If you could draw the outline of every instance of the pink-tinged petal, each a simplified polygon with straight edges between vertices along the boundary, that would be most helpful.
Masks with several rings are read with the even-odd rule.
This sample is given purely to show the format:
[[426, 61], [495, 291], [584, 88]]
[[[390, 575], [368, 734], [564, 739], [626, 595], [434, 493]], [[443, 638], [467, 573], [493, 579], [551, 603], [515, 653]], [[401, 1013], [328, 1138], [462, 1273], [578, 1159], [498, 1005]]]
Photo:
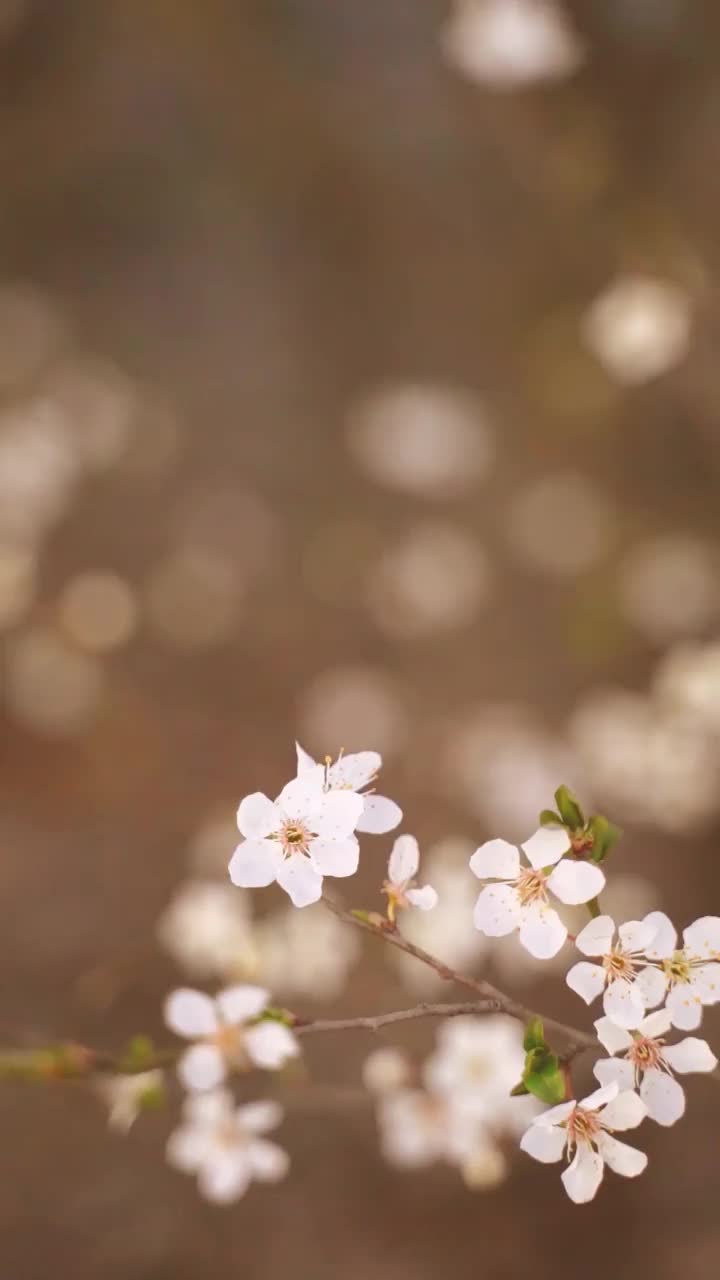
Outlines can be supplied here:
[[705, 959], [720, 959], [720, 917], [712, 916], [707, 916], [699, 919], [685, 929], [683, 939], [686, 947], [693, 956]]
[[576, 937], [576, 945], [583, 954], [590, 956], [602, 956], [608, 954], [611, 948], [615, 930], [615, 923], [609, 915], [601, 915], [589, 921]]
[[612, 1101], [618, 1096], [619, 1090], [617, 1084], [612, 1082], [595, 1091], [582, 1100], [579, 1104], [584, 1110], [594, 1110], [606, 1105]]
[[645, 916], [643, 922], [654, 928], [655, 932], [652, 942], [646, 948], [646, 955], [652, 959], [664, 959], [670, 957], [677, 947], [677, 931], [665, 913], [658, 911], [654, 911]]
[[198, 1178], [198, 1187], [203, 1196], [215, 1203], [226, 1204], [234, 1202], [244, 1194], [251, 1180], [251, 1169], [245, 1149], [229, 1147], [215, 1152], [212, 1158], [201, 1168]]
[[258, 792], [246, 796], [242, 801], [237, 812], [237, 824], [240, 831], [245, 837], [255, 840], [262, 840], [277, 830], [281, 824], [281, 817], [274, 803], [265, 794]]
[[438, 899], [438, 895], [435, 889], [429, 885], [421, 887], [407, 890], [406, 895], [408, 902], [416, 908], [425, 911], [431, 910], [437, 905]]
[[469, 862], [470, 869], [481, 880], [490, 880], [494, 879], [511, 881], [517, 879], [520, 871], [520, 857], [517, 848], [502, 839], [493, 839], [485, 843], [475, 850]]
[[394, 841], [388, 864], [388, 874], [390, 881], [394, 884], [403, 884], [411, 880], [416, 875], [419, 865], [419, 849], [417, 841], [412, 835], [401, 835]]
[[549, 959], [556, 955], [565, 943], [567, 936], [567, 929], [556, 912], [544, 904], [536, 903], [529, 907], [521, 909], [521, 923], [519, 937], [520, 942], [530, 954], [539, 959]]
[[597, 1137], [597, 1144], [601, 1158], [613, 1172], [625, 1177], [636, 1177], [644, 1171], [649, 1160], [645, 1153], [623, 1142], [619, 1142], [608, 1134], [602, 1133]]
[[169, 1164], [182, 1172], [189, 1173], [195, 1173], [207, 1159], [213, 1144], [212, 1136], [205, 1130], [190, 1124], [179, 1126], [169, 1137], [166, 1148], [166, 1156]]
[[191, 1093], [184, 1100], [182, 1109], [184, 1119], [194, 1127], [204, 1129], [212, 1134], [221, 1126], [229, 1126], [233, 1120], [235, 1109], [234, 1099], [229, 1089], [221, 1088], [209, 1093]]
[[184, 1088], [191, 1091], [213, 1090], [224, 1081], [226, 1073], [225, 1063], [221, 1052], [216, 1045], [199, 1043], [193, 1046], [182, 1055], [177, 1064], [177, 1074]]
[[288, 1154], [275, 1143], [264, 1140], [255, 1140], [248, 1148], [247, 1156], [255, 1179], [265, 1182], [276, 1182], [283, 1178], [289, 1170], [290, 1162]]
[[364, 751], [341, 756], [330, 768], [328, 775], [329, 785], [334, 788], [348, 788], [357, 792], [370, 783], [378, 774], [382, 765], [382, 756], [376, 751]]
[[672, 1024], [671, 1017], [666, 1009], [659, 1009], [646, 1016], [640, 1024], [638, 1030], [642, 1036], [650, 1038], [655, 1038], [663, 1036], [669, 1031]]
[[282, 859], [281, 849], [276, 842], [268, 840], [246, 840], [237, 846], [230, 861], [228, 868], [230, 879], [237, 886], [247, 888], [266, 887], [275, 881]]
[[635, 985], [646, 1007], [650, 1008], [664, 1001], [667, 992], [668, 980], [665, 974], [662, 970], [649, 967], [645, 967], [638, 972], [635, 979]]
[[636, 1029], [644, 1018], [646, 1010], [640, 994], [634, 984], [630, 983], [623, 979], [616, 979], [608, 984], [603, 999], [603, 1005], [605, 1014], [620, 1026], [629, 1030]]
[[301, 908], [319, 900], [322, 894], [323, 876], [305, 856], [295, 854], [283, 861], [277, 873], [277, 881], [288, 894], [294, 906]]
[[541, 827], [521, 845], [530, 863], [534, 868], [538, 869], [553, 865], [559, 861], [570, 848], [570, 841], [566, 831], [560, 828], [551, 828]]
[[720, 964], [714, 963], [707, 963], [691, 971], [690, 984], [694, 995], [698, 997], [704, 1005], [712, 1005], [720, 1002]]
[[635, 1082], [633, 1065], [625, 1059], [606, 1058], [598, 1060], [594, 1065], [593, 1070], [595, 1077], [602, 1086], [614, 1083], [621, 1090], [633, 1090]]
[[672, 1026], [684, 1030], [693, 1030], [700, 1026], [702, 1019], [702, 1000], [694, 994], [689, 983], [680, 983], [672, 988], [668, 994], [666, 1007], [672, 1019]]
[[640, 1089], [640, 1095], [647, 1109], [649, 1117], [659, 1124], [665, 1126], [672, 1126], [685, 1112], [685, 1095], [681, 1086], [668, 1074], [652, 1067], [644, 1073]]
[[296, 742], [297, 772], [298, 777], [317, 768], [317, 763], [313, 757], [306, 752], [298, 742]]
[[340, 840], [351, 836], [363, 811], [364, 798], [351, 791], [331, 791], [323, 795], [321, 804], [312, 816], [312, 828], [319, 837], [326, 840]]
[[385, 834], [395, 829], [402, 822], [403, 813], [400, 807], [392, 800], [384, 796], [372, 794], [363, 796], [364, 806], [355, 828], [358, 832], [370, 834]]
[[329, 876], [342, 877], [353, 875], [357, 870], [359, 862], [359, 844], [355, 837], [352, 836], [340, 839], [318, 839], [311, 842], [309, 848], [310, 857], [313, 865], [320, 874]]
[[574, 1110], [576, 1105], [575, 1101], [571, 1100], [566, 1102], [561, 1103], [541, 1113], [534, 1119], [534, 1124], [545, 1128], [562, 1125], [569, 1117]]
[[197, 1038], [214, 1034], [218, 1027], [218, 1021], [215, 1003], [212, 998], [202, 992], [187, 988], [181, 988], [171, 993], [167, 998], [164, 1005], [164, 1017], [166, 1025], [178, 1035], [188, 1038]]
[[612, 1131], [624, 1131], [637, 1127], [647, 1115], [647, 1108], [637, 1093], [631, 1090], [620, 1092], [619, 1094], [605, 1106], [601, 1116], [601, 1123]]
[[581, 905], [598, 896], [605, 886], [605, 876], [597, 865], [565, 858], [555, 868], [548, 880], [548, 885], [552, 892], [566, 905]]
[[325, 774], [324, 767], [318, 763], [313, 770], [308, 770], [286, 784], [276, 802], [283, 815], [292, 818], [302, 818], [319, 810], [324, 793], [324, 782]]
[[554, 1163], [561, 1159], [565, 1151], [567, 1136], [564, 1130], [558, 1127], [546, 1127], [532, 1124], [520, 1139], [520, 1148], [535, 1159], [543, 1163]]
[[508, 884], [493, 884], [482, 890], [475, 905], [473, 920], [476, 928], [488, 936], [495, 937], [505, 936], [518, 928], [521, 922], [521, 910], [516, 891]]
[[711, 1072], [717, 1067], [718, 1061], [707, 1042], [695, 1037], [688, 1037], [675, 1045], [663, 1047], [663, 1058], [675, 1072], [682, 1074]]
[[588, 1146], [582, 1145], [577, 1148], [576, 1154], [572, 1163], [561, 1176], [561, 1180], [570, 1199], [575, 1203], [587, 1203], [593, 1199], [603, 1179], [604, 1166], [602, 1158]]
[[609, 1017], [603, 1016], [595, 1021], [594, 1025], [598, 1039], [605, 1049], [612, 1055], [628, 1049], [633, 1044], [633, 1039], [627, 1030], [617, 1026]]
[[566, 976], [567, 985], [589, 1005], [601, 994], [605, 985], [606, 973], [602, 966], [596, 965], [583, 961], [575, 964], [569, 971]]
[[269, 992], [265, 989], [258, 986], [246, 984], [239, 984], [220, 991], [216, 999], [217, 1008], [223, 1023], [233, 1025], [240, 1024], [259, 1015], [266, 1008], [269, 1001]]
[[631, 954], [639, 954], [645, 952], [646, 948], [650, 946], [654, 940], [656, 931], [653, 925], [645, 921], [630, 921], [622, 924], [619, 928], [620, 943], [623, 950]]
[[289, 1060], [299, 1055], [299, 1045], [297, 1040], [289, 1029], [280, 1023], [268, 1020], [249, 1028], [244, 1038], [248, 1056], [255, 1066], [267, 1070], [278, 1070]]
[[241, 1130], [255, 1134], [263, 1134], [274, 1129], [281, 1123], [284, 1114], [282, 1106], [274, 1100], [264, 1100], [243, 1105], [237, 1110], [236, 1117], [237, 1123]]

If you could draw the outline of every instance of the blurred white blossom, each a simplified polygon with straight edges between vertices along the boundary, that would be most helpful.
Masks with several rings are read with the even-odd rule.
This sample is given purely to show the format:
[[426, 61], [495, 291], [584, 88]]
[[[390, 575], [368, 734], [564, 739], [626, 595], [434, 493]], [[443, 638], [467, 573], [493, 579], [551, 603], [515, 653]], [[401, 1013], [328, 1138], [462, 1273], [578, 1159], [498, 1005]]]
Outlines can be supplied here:
[[521, 1132], [537, 1109], [535, 1099], [511, 1097], [511, 1091], [523, 1074], [525, 1056], [522, 1046], [522, 1032], [518, 1023], [502, 1014], [481, 1017], [463, 1016], [445, 1020], [438, 1030], [436, 1048], [424, 1065], [423, 1078], [426, 1086], [432, 1093], [445, 1097], [449, 1105], [470, 1121], [479, 1119], [495, 1135]]
[[162, 1070], [154, 1069], [148, 1071], [130, 1075], [113, 1075], [98, 1078], [97, 1090], [108, 1107], [109, 1113], [108, 1121], [110, 1128], [122, 1133], [128, 1132], [143, 1109], [162, 1096], [164, 1078]]
[[614, 536], [614, 514], [610, 504], [594, 482], [578, 472], [562, 471], [529, 482], [515, 493], [509, 504], [507, 520], [508, 537], [516, 553], [531, 567], [550, 576], [561, 578], [572, 577], [588, 570], [608, 552]]
[[255, 924], [254, 939], [258, 957], [258, 972], [270, 988], [286, 997], [300, 997], [322, 1001], [334, 999], [342, 992], [362, 950], [358, 934], [335, 918], [322, 904], [306, 907], [301, 914], [292, 906], [275, 911]]
[[74, 650], [52, 631], [41, 626], [13, 634], [8, 644], [6, 654], [5, 697], [8, 708], [16, 719], [38, 734], [50, 737], [64, 737], [82, 733], [90, 728], [101, 707], [106, 684], [104, 671], [97, 658]]
[[680, 363], [689, 349], [692, 314], [690, 299], [684, 290], [676, 284], [649, 276], [629, 275], [615, 280], [590, 306], [583, 320], [583, 331], [586, 342], [611, 376], [620, 382], [632, 386], [653, 379]]
[[0, 416], [0, 534], [36, 543], [65, 514], [80, 476], [81, 464], [71, 428], [61, 410], [49, 400], [36, 399], [22, 406], [5, 410]]
[[65, 630], [79, 647], [91, 652], [104, 653], [119, 648], [128, 642], [135, 631], [138, 615], [137, 602], [131, 586], [118, 574], [110, 571], [86, 571], [71, 578], [62, 591], [59, 603], [59, 615]]
[[688, 535], [664, 534], [636, 545], [624, 557], [619, 567], [618, 594], [624, 616], [638, 629], [652, 640], [662, 642], [703, 630], [717, 615], [720, 596], [717, 552], [699, 539]]
[[363, 1084], [369, 1092], [379, 1095], [386, 1094], [402, 1089], [410, 1084], [413, 1072], [411, 1063], [403, 1052], [396, 1047], [387, 1045], [373, 1051], [365, 1058], [362, 1069]]
[[257, 1021], [269, 1003], [269, 994], [264, 988], [248, 985], [238, 985], [222, 990], [214, 999], [200, 991], [184, 988], [173, 991], [166, 999], [164, 1013], [166, 1023], [177, 1035], [196, 1042], [179, 1057], [177, 1067], [178, 1075], [184, 1087], [191, 1091], [211, 1090], [222, 1084], [229, 1070], [246, 1070], [253, 1066], [268, 1070], [277, 1070], [300, 1052], [298, 1042], [287, 1026], [273, 1019]]
[[537, 82], [563, 78], [573, 74], [581, 66], [585, 56], [584, 46], [570, 24], [559, 0], [453, 0], [453, 6], [442, 35], [442, 45], [448, 61], [466, 76], [493, 89], [519, 89]]
[[300, 696], [299, 715], [303, 739], [308, 738], [312, 744], [365, 742], [372, 741], [385, 756], [402, 748], [409, 729], [408, 713], [397, 685], [390, 674], [380, 668], [348, 666], [325, 667]]
[[254, 936], [248, 895], [229, 885], [205, 880], [190, 880], [181, 885], [158, 920], [157, 932], [161, 945], [192, 978], [248, 978], [257, 976], [259, 963], [259, 948]]
[[720, 642], [714, 641], [707, 644], [685, 644], [669, 650], [662, 658], [655, 673], [654, 690], [659, 702], [688, 717], [715, 734], [720, 733]]
[[368, 599], [373, 616], [382, 630], [395, 638], [414, 638], [467, 625], [487, 601], [490, 593], [492, 576], [489, 558], [480, 544], [453, 524], [426, 521], [412, 526], [395, 545], [387, 548], [370, 571], [368, 582]]
[[284, 1149], [262, 1136], [280, 1124], [283, 1113], [278, 1102], [267, 1100], [236, 1107], [230, 1092], [219, 1090], [212, 1093], [187, 1098], [184, 1103], [182, 1124], [170, 1135], [167, 1147], [167, 1161], [178, 1170], [197, 1176], [199, 1190], [205, 1198], [218, 1203], [232, 1203], [243, 1195], [252, 1181], [276, 1182], [286, 1175], [290, 1161]]

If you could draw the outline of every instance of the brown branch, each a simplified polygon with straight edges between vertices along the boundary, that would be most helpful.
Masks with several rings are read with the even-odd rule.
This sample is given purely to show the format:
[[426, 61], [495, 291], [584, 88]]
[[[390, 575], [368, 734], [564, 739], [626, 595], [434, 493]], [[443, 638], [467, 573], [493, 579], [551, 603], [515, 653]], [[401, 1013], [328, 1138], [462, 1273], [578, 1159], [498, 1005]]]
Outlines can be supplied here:
[[316, 1020], [306, 1023], [298, 1022], [293, 1025], [293, 1030], [298, 1036], [312, 1033], [357, 1030], [376, 1031], [385, 1026], [426, 1017], [449, 1017], [498, 1011], [500, 1007], [497, 1001], [493, 999], [446, 1004], [421, 1003], [412, 1008], [371, 1016], [365, 1016], [336, 1020]]

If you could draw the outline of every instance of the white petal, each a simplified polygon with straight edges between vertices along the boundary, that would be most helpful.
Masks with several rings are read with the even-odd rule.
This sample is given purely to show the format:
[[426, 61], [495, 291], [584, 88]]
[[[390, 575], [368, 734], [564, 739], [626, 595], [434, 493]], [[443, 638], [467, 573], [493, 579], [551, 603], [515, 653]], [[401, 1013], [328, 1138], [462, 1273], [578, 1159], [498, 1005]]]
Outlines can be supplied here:
[[267, 1006], [269, 999], [269, 992], [265, 989], [254, 985], [241, 984], [224, 989], [216, 998], [217, 1008], [224, 1024], [239, 1024], [258, 1016]]
[[585, 1145], [580, 1145], [577, 1150], [575, 1157], [572, 1163], [560, 1177], [568, 1195], [574, 1203], [585, 1203], [593, 1199], [602, 1181], [604, 1169], [603, 1160], [598, 1154]]
[[278, 869], [282, 861], [282, 853], [277, 843], [269, 840], [245, 840], [238, 845], [230, 861], [228, 869], [230, 878], [235, 885], [247, 888], [266, 887], [276, 879]]
[[706, 1041], [693, 1037], [687, 1037], [678, 1044], [663, 1047], [663, 1056], [673, 1070], [681, 1074], [713, 1071], [719, 1063]]
[[177, 1034], [187, 1038], [194, 1038], [213, 1034], [217, 1030], [218, 1020], [214, 1001], [206, 993], [183, 987], [173, 992], [167, 997], [164, 1007], [164, 1018], [167, 1026]]
[[187, 1173], [195, 1173], [207, 1158], [211, 1142], [210, 1134], [203, 1129], [191, 1124], [182, 1125], [171, 1133], [166, 1148], [166, 1156], [169, 1164], [173, 1167]]
[[628, 1090], [619, 1093], [615, 1099], [610, 1101], [605, 1107], [602, 1113], [601, 1120], [603, 1125], [614, 1131], [623, 1131], [637, 1127], [647, 1115], [647, 1108], [637, 1093]]
[[298, 742], [295, 742], [297, 762], [297, 777], [301, 776], [301, 774], [309, 772], [317, 767], [317, 763], [312, 756], [305, 751]]
[[619, 928], [620, 943], [624, 951], [631, 954], [639, 954], [645, 952], [646, 948], [650, 946], [654, 940], [656, 931], [654, 927], [646, 921], [630, 921], [622, 924]]
[[693, 956], [710, 959], [718, 959], [720, 955], [720, 917], [707, 916], [699, 919], [685, 929], [683, 937], [684, 943]]
[[618, 1096], [619, 1089], [616, 1083], [612, 1082], [595, 1091], [582, 1100], [579, 1104], [584, 1110], [594, 1110], [606, 1105]]
[[532, 866], [537, 869], [554, 865], [570, 848], [570, 840], [565, 830], [561, 828], [551, 828], [541, 827], [530, 837], [521, 846]]
[[633, 984], [623, 979], [616, 979], [608, 984], [603, 999], [603, 1005], [605, 1014], [620, 1026], [630, 1030], [638, 1027], [644, 1018], [646, 1010], [640, 993]]
[[565, 943], [567, 936], [567, 929], [556, 912], [544, 904], [537, 903], [527, 908], [521, 909], [521, 924], [519, 936], [520, 942], [530, 954], [539, 959], [549, 959], [556, 955]]
[[312, 828], [320, 838], [329, 840], [344, 839], [351, 836], [364, 809], [364, 798], [351, 791], [330, 791], [324, 795], [320, 806], [313, 814]]
[[535, 1159], [545, 1163], [552, 1163], [561, 1159], [565, 1151], [567, 1136], [565, 1131], [559, 1127], [548, 1127], [532, 1124], [520, 1139], [520, 1148]]
[[237, 824], [240, 831], [245, 837], [257, 840], [262, 840], [278, 829], [281, 823], [281, 817], [275, 805], [265, 794], [258, 792], [247, 796], [242, 801], [237, 812]]
[[505, 936], [519, 927], [521, 920], [521, 910], [516, 891], [508, 884], [493, 884], [482, 890], [475, 905], [473, 920], [476, 928], [488, 936], [495, 937]]
[[662, 970], [649, 967], [645, 967], [638, 972], [634, 982], [645, 1005], [650, 1008], [664, 1001], [667, 991], [668, 979]]
[[589, 921], [576, 937], [576, 945], [583, 954], [590, 956], [604, 956], [610, 952], [615, 931], [615, 923], [609, 915], [601, 915]]
[[438, 895], [435, 889], [429, 885], [418, 888], [410, 889], [406, 892], [406, 896], [411, 905], [421, 910], [426, 911], [433, 909], [437, 905], [438, 899]]
[[401, 835], [394, 841], [388, 864], [388, 874], [390, 881], [394, 884], [403, 884], [410, 880], [416, 875], [419, 865], [419, 849], [417, 841], [412, 835]]
[[236, 1114], [237, 1122], [242, 1130], [255, 1134], [265, 1133], [277, 1127], [283, 1119], [283, 1108], [279, 1103], [273, 1100], [265, 1100], [243, 1105], [238, 1109]]
[[655, 1011], [644, 1018], [638, 1029], [641, 1034], [645, 1037], [652, 1038], [663, 1036], [667, 1033], [672, 1025], [671, 1017], [665, 1008]]
[[656, 911], [650, 913], [644, 917], [644, 923], [651, 925], [655, 929], [655, 934], [651, 943], [646, 949], [646, 954], [652, 959], [662, 959], [670, 957], [677, 947], [677, 932], [668, 917], [662, 912]]
[[246, 1190], [251, 1180], [251, 1170], [245, 1149], [226, 1148], [213, 1155], [213, 1159], [209, 1161], [201, 1168], [198, 1179], [198, 1186], [203, 1196], [216, 1203], [230, 1203], [240, 1198]]
[[364, 808], [355, 826], [355, 831], [372, 834], [384, 834], [396, 828], [402, 820], [403, 814], [401, 808], [392, 800], [384, 796], [372, 794], [364, 796]]
[[309, 851], [312, 863], [320, 874], [338, 877], [352, 876], [357, 870], [359, 861], [359, 845], [357, 839], [353, 836], [335, 839], [318, 839], [310, 842]]
[[633, 1065], [625, 1059], [606, 1058], [598, 1060], [594, 1065], [593, 1072], [600, 1084], [604, 1086], [614, 1082], [620, 1090], [633, 1090], [635, 1082]]
[[574, 1110], [576, 1105], [575, 1101], [571, 1100], [559, 1104], [541, 1113], [534, 1121], [535, 1124], [544, 1127], [552, 1127], [562, 1125], [568, 1118]]
[[548, 880], [549, 889], [566, 905], [578, 905], [583, 904], [598, 896], [605, 886], [605, 876], [597, 865], [587, 862], [563, 859], [555, 868]]
[[247, 1153], [253, 1176], [260, 1181], [271, 1182], [277, 1182], [286, 1175], [290, 1166], [290, 1161], [286, 1151], [275, 1143], [264, 1140], [256, 1140], [250, 1144]]
[[299, 1043], [290, 1030], [282, 1024], [271, 1020], [267, 1020], [248, 1029], [245, 1035], [245, 1046], [251, 1060], [257, 1067], [268, 1070], [276, 1070], [282, 1067], [286, 1061], [299, 1055]]
[[633, 1039], [628, 1031], [617, 1026], [610, 1018], [604, 1016], [596, 1020], [594, 1024], [599, 1041], [611, 1055], [627, 1049], [632, 1045]]
[[475, 850], [470, 860], [469, 865], [474, 874], [480, 879], [516, 880], [520, 870], [520, 857], [517, 848], [502, 839], [494, 839], [485, 843]]
[[214, 1089], [225, 1080], [226, 1071], [224, 1058], [216, 1045], [200, 1043], [193, 1046], [182, 1055], [177, 1064], [178, 1077], [185, 1088], [191, 1091], [202, 1091]]
[[602, 966], [595, 965], [583, 960], [575, 964], [569, 971], [566, 976], [567, 985], [574, 991], [589, 1005], [604, 990], [606, 974]]
[[229, 1126], [233, 1122], [235, 1108], [233, 1096], [229, 1089], [224, 1088], [208, 1093], [190, 1093], [183, 1102], [183, 1115], [190, 1125], [203, 1129], [212, 1136], [219, 1126]]
[[673, 987], [668, 994], [666, 1007], [672, 1019], [672, 1025], [682, 1030], [693, 1030], [700, 1026], [702, 1019], [702, 1003], [699, 997], [693, 994], [690, 984], [686, 983], [680, 983]]
[[294, 818], [301, 818], [311, 813], [315, 813], [320, 807], [324, 794], [324, 782], [325, 774], [324, 767], [318, 763], [313, 771], [309, 769], [288, 783], [283, 789], [276, 803], [284, 815]]
[[681, 1086], [665, 1072], [652, 1068], [644, 1073], [640, 1089], [640, 1095], [648, 1110], [648, 1114], [655, 1122], [664, 1126], [672, 1126], [685, 1112], [685, 1094]]
[[707, 963], [691, 971], [690, 984], [694, 995], [698, 997], [704, 1005], [712, 1005], [720, 1002], [720, 963]]
[[644, 1171], [647, 1165], [648, 1159], [645, 1153], [623, 1142], [619, 1142], [608, 1134], [602, 1133], [597, 1137], [597, 1144], [601, 1157], [612, 1171], [624, 1177], [636, 1177]]
[[377, 775], [382, 765], [382, 756], [376, 751], [364, 751], [341, 756], [329, 769], [328, 780], [331, 787], [346, 787], [357, 792], [370, 783]]
[[308, 859], [302, 855], [295, 854], [282, 861], [277, 874], [277, 881], [288, 894], [295, 907], [303, 907], [319, 900], [322, 893], [322, 885], [323, 877]]

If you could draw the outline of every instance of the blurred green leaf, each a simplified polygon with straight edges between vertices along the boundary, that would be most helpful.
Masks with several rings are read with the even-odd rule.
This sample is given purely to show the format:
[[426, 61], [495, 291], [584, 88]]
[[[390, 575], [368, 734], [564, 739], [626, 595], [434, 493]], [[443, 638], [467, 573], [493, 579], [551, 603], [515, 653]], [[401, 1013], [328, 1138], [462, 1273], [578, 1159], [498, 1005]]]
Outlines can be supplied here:
[[523, 1074], [523, 1082], [529, 1092], [545, 1103], [554, 1105], [565, 1100], [566, 1094], [566, 1081], [557, 1056], [544, 1048], [536, 1048], [527, 1054], [525, 1070]]
[[554, 810], [544, 809], [541, 813], [539, 819], [541, 826], [563, 826], [562, 818]]
[[564, 825], [575, 831], [581, 829], [585, 824], [584, 816], [579, 803], [567, 786], [562, 785], [555, 791], [555, 800]]
[[597, 862], [602, 862], [620, 838], [622, 834], [621, 830], [602, 815], [595, 815], [589, 819], [587, 830], [593, 836], [592, 859]]

